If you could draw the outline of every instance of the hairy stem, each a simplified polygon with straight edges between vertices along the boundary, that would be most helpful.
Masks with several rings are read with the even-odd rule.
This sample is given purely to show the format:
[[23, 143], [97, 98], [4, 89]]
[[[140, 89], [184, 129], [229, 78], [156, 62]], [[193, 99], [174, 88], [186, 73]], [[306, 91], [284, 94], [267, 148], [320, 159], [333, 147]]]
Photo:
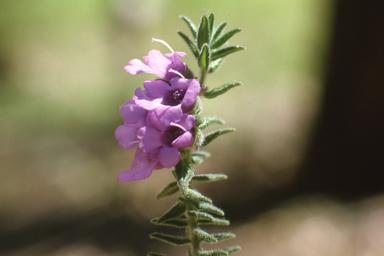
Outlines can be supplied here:
[[[198, 251], [202, 250], [200, 244], [201, 242], [199, 238], [193, 231], [194, 229], [198, 228], [199, 224], [197, 218], [192, 216], [188, 216], [187, 214], [187, 223], [188, 221], [187, 234], [188, 236], [191, 241], [190, 250], [191, 248], [191, 254], [192, 256], [196, 256]], [[187, 204], [187, 211], [192, 210], [196, 210], [196, 209], [192, 203], [188, 203], [190, 204]]]

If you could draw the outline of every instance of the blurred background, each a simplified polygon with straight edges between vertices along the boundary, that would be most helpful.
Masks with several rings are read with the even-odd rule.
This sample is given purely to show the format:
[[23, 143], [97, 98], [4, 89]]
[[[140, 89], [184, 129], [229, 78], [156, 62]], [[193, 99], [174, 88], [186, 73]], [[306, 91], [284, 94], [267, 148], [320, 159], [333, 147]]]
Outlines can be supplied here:
[[149, 232], [160, 231], [177, 234], [175, 230], [155, 226], [149, 223], [150, 219], [160, 215], [175, 203], [175, 197], [156, 200], [154, 195], [173, 179], [171, 170], [160, 170], [144, 181], [119, 184], [116, 178], [118, 173], [129, 168], [135, 151], [122, 151], [114, 137], [114, 129], [123, 122], [119, 114], [119, 106], [132, 97], [135, 88], [154, 75], [131, 76], [122, 68], [133, 58], [143, 58], [152, 48], [167, 52], [166, 46], [151, 42], [151, 38], [163, 39], [176, 50], [186, 52], [190, 56], [183, 59], [197, 73], [196, 61], [176, 31], [181, 30], [189, 34], [188, 28], [178, 15], [184, 14], [198, 24], [201, 14], [216, 13], [216, 22], [229, 21], [227, 28], [242, 27], [243, 31], [228, 42], [246, 46], [247, 50], [231, 55], [217, 72], [208, 77], [206, 85], [212, 88], [235, 80], [242, 81], [243, 85], [214, 100], [204, 100], [204, 114], [221, 116], [229, 127], [237, 127], [237, 132], [222, 137], [207, 147], [213, 156], [196, 168], [197, 173], [224, 173], [230, 176], [228, 180], [197, 187], [200, 191], [213, 199], [214, 204], [223, 209], [232, 226], [206, 229], [213, 232], [232, 231], [238, 236], [220, 247], [239, 245], [244, 249], [236, 255], [383, 255], [384, 247], [384, 64], [384, 28], [383, 3], [379, 1], [358, 2], [322, 0], [260, 0], [228, 1], [123, 0], [33, 1], [0, 1], [0, 254], [10, 256], [36, 255], [53, 256], [76, 255], [144, 255], [150, 251], [158, 251], [173, 255], [185, 255], [185, 247], [176, 248], [148, 238]]

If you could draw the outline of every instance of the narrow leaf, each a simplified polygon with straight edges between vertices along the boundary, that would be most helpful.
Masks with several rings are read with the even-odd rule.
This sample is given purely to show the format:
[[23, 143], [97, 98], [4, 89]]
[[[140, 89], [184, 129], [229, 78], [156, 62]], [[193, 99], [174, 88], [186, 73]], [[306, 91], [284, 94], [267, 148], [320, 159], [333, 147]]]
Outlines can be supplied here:
[[190, 217], [194, 217], [198, 219], [211, 220], [215, 219], [214, 218], [213, 216], [207, 213], [193, 210], [188, 211], [187, 213]]
[[215, 41], [221, 33], [224, 28], [228, 23], [229, 22], [225, 21], [221, 23], [220, 23], [216, 29], [214, 30], [212, 38], [212, 41]]
[[198, 50], [197, 49], [195, 45], [190, 38], [180, 31], [176, 32], [182, 37], [189, 47], [192, 52], [196, 58], [199, 56]]
[[204, 196], [200, 193], [197, 191], [193, 189], [187, 189], [187, 190], [184, 195], [189, 198], [196, 202], [201, 201], [205, 202], [212, 203], [212, 200], [209, 198]]
[[197, 255], [200, 256], [226, 256], [228, 255], [227, 251], [223, 250], [212, 250], [210, 251], [203, 251], [197, 252]]
[[204, 93], [203, 96], [209, 99], [215, 98], [216, 97], [225, 93], [231, 89], [237, 86], [239, 86], [243, 84], [240, 82], [234, 81], [236, 82], [226, 84], [216, 88], [210, 91]]
[[187, 244], [191, 242], [190, 239], [189, 239], [185, 237], [173, 236], [160, 233], [156, 232], [153, 233], [149, 236], [154, 239], [157, 239], [164, 242], [174, 245], [182, 245]]
[[220, 129], [206, 135], [202, 144], [202, 147], [204, 147], [206, 146], [215, 139], [221, 135], [231, 132], [235, 131], [235, 129], [233, 128], [222, 128], [224, 129]]
[[183, 15], [181, 15], [180, 18], [184, 20], [188, 26], [192, 34], [195, 39], [197, 38], [197, 28], [196, 26], [190, 19]]
[[193, 229], [193, 233], [194, 233], [202, 240], [209, 243], [213, 243], [217, 242], [217, 239], [213, 236], [206, 232], [198, 228], [194, 228], [196, 229]]
[[[200, 164], [203, 160], [211, 155], [209, 152], [201, 151], [197, 152], [195, 152], [191, 154], [191, 159], [193, 164]], [[192, 179], [193, 181], [193, 178]]]
[[168, 196], [169, 196], [179, 191], [179, 186], [178, 188], [177, 182], [173, 182], [171, 183], [159, 193], [156, 197], [158, 199]]
[[200, 120], [203, 122], [199, 125], [198, 124], [198, 128], [202, 130], [203, 129], [204, 129], [209, 126], [209, 125], [213, 123], [220, 124], [224, 124], [225, 122], [225, 121], [219, 118], [215, 117], [204, 117]]
[[218, 69], [222, 62], [223, 62], [224, 58], [220, 58], [213, 61], [210, 61], [210, 65], [208, 71], [210, 73], [212, 73]]
[[209, 66], [210, 58], [210, 51], [209, 47], [207, 43], [204, 43], [201, 49], [198, 59], [198, 64], [203, 70], [207, 71]]
[[210, 213], [216, 214], [220, 216], [224, 216], [224, 212], [219, 208], [211, 204], [203, 202], [199, 203], [196, 206], [198, 210]]
[[184, 228], [188, 226], [186, 219], [177, 218], [168, 220], [161, 223], [158, 223], [158, 218], [155, 218], [151, 220], [151, 223], [159, 225], [168, 226], [178, 228]]
[[228, 55], [238, 51], [246, 49], [244, 48], [246, 47], [235, 45], [237, 46], [232, 46], [213, 52], [212, 51], [211, 61], [217, 60], [217, 59], [226, 57]]
[[175, 166], [175, 170], [174, 174], [176, 177], [178, 185], [182, 194], [185, 194], [189, 188], [189, 183], [193, 176], [194, 176], [194, 172], [193, 167], [191, 163], [186, 163], [183, 161], [179, 161], [179, 163]]
[[243, 30], [239, 28], [236, 28], [229, 31], [224, 34], [219, 38], [211, 44], [211, 48], [214, 49], [218, 48], [224, 44], [227, 41], [234, 35], [239, 32]]
[[228, 176], [224, 174], [201, 174], [193, 177], [192, 180], [194, 182], [211, 182], [220, 180], [224, 180], [228, 178]]
[[224, 250], [228, 252], [228, 254], [241, 250], [241, 247], [239, 246], [234, 246], [230, 247]]
[[211, 36], [214, 26], [214, 20], [215, 16], [214, 18], [214, 13], [211, 13], [208, 18], [209, 24], [209, 28], [210, 34]]
[[197, 39], [197, 43], [198, 49], [202, 49], [203, 44], [208, 43], [209, 43], [210, 33], [209, 28], [209, 24], [208, 17], [205, 15], [203, 15], [201, 19], [200, 24], [198, 30]]
[[150, 252], [146, 254], [148, 255], [146, 256], [168, 256], [165, 254], [152, 252]]
[[223, 233], [212, 234], [217, 240], [218, 241], [222, 241], [227, 239], [231, 239], [236, 237], [236, 235], [230, 232], [227, 232]]
[[157, 221], [158, 224], [162, 224], [162, 223], [171, 219], [176, 218], [182, 215], [186, 210], [186, 205], [182, 202], [178, 202], [167, 211], [164, 215], [160, 217]]
[[212, 219], [214, 220], [202, 220], [204, 219], [197, 221], [200, 223], [198, 224], [207, 225], [217, 225], [226, 226], [230, 225], [230, 222], [228, 220], [217, 218]]

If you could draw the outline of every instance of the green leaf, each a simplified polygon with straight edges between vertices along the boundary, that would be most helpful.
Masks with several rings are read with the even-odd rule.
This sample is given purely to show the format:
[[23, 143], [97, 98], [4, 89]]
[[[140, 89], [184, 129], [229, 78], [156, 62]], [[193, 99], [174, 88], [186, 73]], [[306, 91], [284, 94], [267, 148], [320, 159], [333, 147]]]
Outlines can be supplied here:
[[179, 163], [175, 166], [175, 170], [174, 174], [176, 177], [178, 185], [182, 194], [185, 194], [189, 188], [189, 183], [193, 176], [194, 176], [194, 172], [193, 167], [191, 163], [186, 163], [183, 161], [179, 161]]
[[224, 28], [228, 23], [229, 22], [225, 21], [221, 23], [220, 23], [216, 29], [214, 30], [213, 34], [212, 41], [215, 41], [221, 33]]
[[153, 233], [149, 236], [154, 239], [157, 239], [164, 242], [174, 245], [183, 245], [187, 244], [191, 242], [189, 238], [169, 235], [168, 235], [156, 232]]
[[191, 69], [189, 68], [187, 64], [186, 65], [186, 69], [185, 78], [189, 79], [193, 79], [196, 78], [193, 73]]
[[224, 174], [201, 174], [193, 177], [191, 181], [194, 182], [211, 182], [220, 180], [224, 180], [228, 178], [228, 176]]
[[208, 73], [212, 73], [218, 69], [222, 62], [223, 62], [224, 58], [220, 58], [213, 61], [210, 61], [210, 65], [208, 71]]
[[202, 49], [203, 44], [208, 43], [209, 43], [210, 36], [209, 25], [208, 17], [205, 15], [203, 15], [198, 29], [197, 40], [197, 45], [198, 49]]
[[207, 213], [193, 210], [191, 210], [187, 212], [188, 216], [198, 218], [196, 219], [212, 220], [215, 218], [211, 215]]
[[205, 202], [212, 203], [212, 200], [209, 198], [203, 195], [197, 191], [193, 189], [187, 189], [187, 190], [184, 195], [190, 199], [197, 202], [201, 201]]
[[246, 49], [244, 48], [246, 47], [235, 45], [237, 46], [232, 46], [218, 50], [219, 51], [212, 51], [211, 61], [217, 60], [217, 59], [226, 57], [228, 55], [234, 53], [238, 51]]
[[240, 82], [234, 81], [236, 82], [226, 84], [216, 88], [210, 91], [204, 93], [203, 96], [209, 99], [215, 98], [216, 97], [225, 93], [231, 89], [237, 86], [239, 86], [243, 84]]
[[226, 256], [228, 255], [227, 251], [223, 250], [219, 250], [219, 249], [217, 250], [205, 251], [201, 251], [197, 252], [197, 255], [200, 256]]
[[220, 216], [224, 216], [224, 211], [219, 208], [211, 204], [203, 202], [201, 202], [197, 204], [196, 207], [198, 210], [210, 213], [216, 214]]
[[235, 131], [235, 129], [233, 128], [223, 128], [210, 133], [206, 135], [202, 144], [202, 147], [204, 147], [206, 146], [215, 139], [221, 135], [231, 132]]
[[217, 240], [218, 242], [221, 241], [228, 239], [231, 239], [236, 237], [236, 235], [230, 232], [226, 232], [222, 233], [212, 234]]
[[224, 250], [228, 252], [228, 254], [241, 250], [241, 247], [239, 246], [234, 246], [230, 247]]
[[217, 225], [226, 226], [230, 225], [230, 222], [228, 220], [217, 218], [212, 219], [214, 220], [203, 220], [205, 219], [198, 220], [199, 224], [206, 225]]
[[152, 252], [150, 252], [146, 254], [148, 255], [146, 256], [168, 256], [165, 254]]
[[209, 47], [207, 43], [204, 43], [201, 49], [200, 54], [198, 60], [198, 64], [203, 70], [207, 71], [209, 66], [210, 58], [210, 51]]
[[224, 34], [219, 38], [211, 44], [211, 48], [214, 49], [218, 48], [224, 44], [227, 41], [234, 35], [239, 32], [243, 30], [239, 28], [236, 28], [229, 31]]
[[215, 117], [202, 117], [201, 120], [201, 124], [197, 125], [200, 130], [204, 129], [209, 126], [209, 125], [213, 123], [220, 124], [224, 124], [225, 122], [225, 121], [219, 118]]
[[193, 229], [193, 233], [194, 233], [202, 240], [209, 243], [213, 243], [217, 242], [217, 239], [213, 236], [206, 232], [198, 228], [194, 228], [196, 229]]
[[190, 38], [180, 31], [176, 32], [182, 37], [189, 47], [192, 52], [196, 58], [199, 56], [198, 50], [197, 49], [195, 45]]
[[186, 210], [186, 205], [182, 202], [178, 202], [167, 211], [164, 215], [160, 217], [157, 221], [158, 224], [162, 224], [162, 223], [171, 219], [176, 218], [182, 215]]
[[210, 34], [211, 36], [214, 26], [214, 20], [215, 16], [214, 18], [214, 13], [211, 13], [208, 18], [209, 24], [209, 28]]
[[[191, 159], [193, 164], [200, 164], [203, 160], [211, 155], [209, 152], [201, 151], [197, 152], [195, 152], [191, 154]], [[193, 181], [193, 178], [192, 179]]]
[[197, 37], [197, 28], [196, 26], [190, 19], [183, 15], [181, 15], [180, 18], [184, 20], [188, 26], [195, 40]]
[[151, 223], [159, 225], [174, 227], [179, 228], [184, 228], [188, 226], [186, 219], [177, 218], [171, 219], [167, 221], [161, 223], [157, 223], [158, 219], [159, 218], [155, 218], [151, 220]]
[[172, 195], [179, 191], [179, 188], [177, 182], [172, 182], [165, 188], [155, 197], [158, 199], [160, 199], [164, 197]]

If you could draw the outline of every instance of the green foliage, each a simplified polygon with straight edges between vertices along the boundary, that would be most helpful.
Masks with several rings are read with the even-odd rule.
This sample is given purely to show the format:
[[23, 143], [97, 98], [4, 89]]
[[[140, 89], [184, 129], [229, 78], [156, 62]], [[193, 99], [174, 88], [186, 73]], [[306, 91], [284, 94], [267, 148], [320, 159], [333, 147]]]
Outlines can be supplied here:
[[208, 71], [210, 59], [211, 57], [211, 52], [207, 43], [204, 43], [201, 49], [198, 59], [198, 64], [201, 69], [205, 71]]
[[228, 176], [224, 174], [201, 174], [193, 177], [191, 181], [194, 182], [211, 182], [220, 180], [224, 180], [228, 178]]
[[209, 225], [215, 225], [226, 226], [230, 225], [230, 222], [228, 220], [217, 218], [215, 218], [211, 220], [206, 220], [202, 219], [198, 221], [200, 223], [198, 224]]
[[218, 59], [223, 58], [229, 55], [230, 54], [234, 53], [238, 51], [246, 49], [245, 48], [245, 47], [237, 45], [236, 46], [232, 46], [222, 49], [216, 51], [212, 51], [212, 55], [211, 60], [213, 61]]
[[209, 251], [201, 251], [196, 254], [199, 256], [224, 256], [228, 255], [228, 252], [224, 250], [213, 250]]
[[154, 239], [157, 239], [164, 242], [174, 245], [183, 245], [187, 244], [191, 242], [189, 238], [169, 235], [168, 235], [156, 232], [153, 233], [149, 236]]
[[[220, 216], [224, 216], [224, 212], [219, 208], [213, 205], [205, 202], [199, 202], [196, 204], [196, 208], [200, 211], [216, 214]], [[211, 220], [213, 219], [212, 217]]]
[[212, 90], [204, 93], [204, 97], [211, 99], [216, 97], [220, 95], [225, 93], [231, 89], [237, 86], [239, 86], [243, 84], [240, 82], [234, 81], [236, 82], [226, 84]]
[[239, 246], [232, 246], [234, 247], [230, 247], [224, 250], [228, 252], [228, 254], [241, 250], [241, 247]]
[[[198, 61], [199, 66], [201, 69], [210, 73], [214, 72], [219, 67], [223, 60], [223, 58], [237, 51], [245, 49], [244, 47], [238, 45], [220, 49], [221, 46], [225, 44], [228, 40], [242, 30], [239, 28], [234, 28], [221, 35], [222, 32], [227, 24], [227, 22], [222, 22], [215, 29], [214, 24], [215, 18], [213, 12], [209, 15], [203, 15], [201, 19], [198, 27], [189, 19], [185, 16], [180, 16], [186, 23], [192, 33], [193, 39], [190, 39], [187, 35], [180, 31], [177, 32], [187, 44]], [[204, 73], [202, 73], [201, 83], [203, 85], [204, 77]]]
[[[212, 204], [212, 200], [203, 195], [192, 186], [192, 182], [210, 182], [227, 179], [227, 174], [203, 174], [195, 175], [193, 165], [200, 163], [211, 154], [204, 151], [191, 152], [192, 148], [180, 150], [181, 159], [172, 172], [176, 181], [169, 184], [157, 195], [158, 199], [180, 192], [179, 202], [174, 205], [164, 214], [159, 218], [155, 218], [150, 221], [154, 224], [178, 228], [186, 228], [187, 237], [173, 236], [156, 232], [151, 234], [150, 237], [174, 245], [190, 244], [189, 256], [212, 256], [227, 255], [240, 249], [238, 246], [208, 251], [201, 249], [200, 242], [216, 243], [236, 236], [230, 232], [211, 234], [201, 229], [199, 225], [217, 225], [226, 226], [230, 224], [228, 220], [214, 216], [224, 217], [224, 211]], [[245, 48], [241, 46], [231, 46], [223, 49], [219, 48], [242, 29], [236, 28], [222, 34], [227, 22], [222, 22], [215, 28], [215, 18], [213, 13], [207, 15], [203, 15], [198, 26], [184, 16], [180, 16], [186, 23], [192, 34], [193, 40], [182, 32], [177, 32], [187, 44], [197, 59], [200, 70], [200, 84], [203, 86], [206, 74], [213, 72], [219, 67], [225, 57], [232, 53]], [[195, 136], [194, 147], [198, 149], [206, 146], [221, 135], [234, 131], [234, 128], [223, 128], [204, 135], [202, 131], [212, 124], [224, 124], [224, 120], [216, 117], [201, 117], [201, 97], [197, 97], [194, 107], [187, 113], [195, 116], [196, 124], [194, 128]], [[214, 98], [241, 84], [241, 82], [233, 82], [208, 91], [204, 86], [200, 94], [206, 98]], [[194, 78], [192, 70], [187, 69], [188, 78]], [[149, 253], [148, 256], [163, 256], [158, 253]]]
[[214, 123], [219, 124], [224, 124], [225, 122], [225, 121], [219, 118], [215, 117], [200, 117], [200, 123], [196, 126], [201, 130], [202, 130], [208, 127], [209, 125]]
[[231, 239], [236, 237], [236, 235], [230, 232], [227, 232], [223, 233], [213, 234], [213, 235], [217, 240], [218, 242], [221, 241], [228, 239]]
[[[206, 158], [210, 156], [210, 153], [209, 152], [201, 151], [200, 152], [196, 152], [191, 154], [191, 160], [193, 164], [199, 164]], [[192, 177], [192, 179], [191, 182], [193, 179]]]
[[176, 218], [182, 215], [183, 215], [186, 210], [186, 205], [182, 202], [178, 202], [173, 206], [162, 216], [157, 220], [157, 223], [160, 224], [171, 219]]
[[198, 228], [194, 228], [196, 229], [193, 229], [193, 233], [197, 235], [197, 237], [203, 241], [210, 243], [214, 243], [217, 242], [217, 239], [213, 236], [206, 232]]
[[233, 132], [236, 130], [233, 128], [223, 128], [210, 133], [206, 135], [202, 144], [202, 147], [204, 147], [206, 146], [221, 135], [231, 132]]
[[178, 218], [176, 218], [161, 222], [161, 223], [158, 222], [158, 218], [155, 218], [151, 220], [151, 223], [159, 225], [168, 226], [178, 228], [183, 228], [188, 227], [188, 223], [186, 219]]
[[179, 189], [177, 182], [172, 182], [165, 188], [160, 192], [158, 194], [156, 197], [158, 199], [175, 194], [176, 193], [180, 190]]
[[221, 46], [233, 36], [237, 33], [241, 31], [243, 29], [237, 28], [236, 28], [229, 31], [224, 34], [219, 38], [213, 42], [211, 46], [213, 50]]
[[188, 216], [196, 218], [200, 220], [213, 220], [214, 218], [213, 216], [207, 213], [194, 210], [191, 210], [187, 212]]

